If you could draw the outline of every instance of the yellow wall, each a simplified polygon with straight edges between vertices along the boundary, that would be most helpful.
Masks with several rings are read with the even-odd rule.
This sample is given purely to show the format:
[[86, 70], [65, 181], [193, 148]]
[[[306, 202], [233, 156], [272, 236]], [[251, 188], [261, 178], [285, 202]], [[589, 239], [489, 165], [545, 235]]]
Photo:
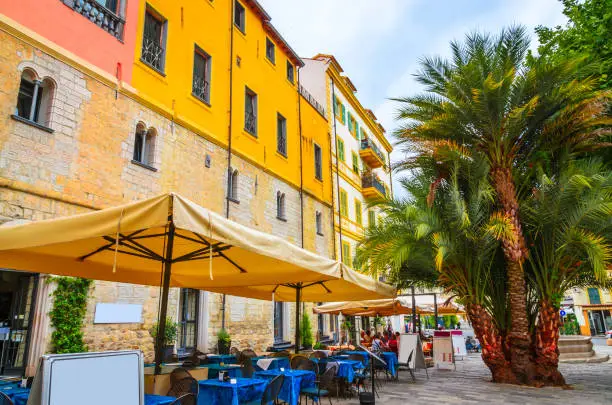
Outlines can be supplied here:
[[[287, 55], [283, 53], [278, 43], [275, 42], [276, 56], [275, 65], [266, 58], [266, 40], [268, 36], [264, 28], [262, 20], [242, 2], [246, 10], [245, 34], [234, 26], [234, 62], [240, 57], [240, 66], [234, 63], [233, 92], [233, 134], [232, 147], [236, 152], [250, 157], [270, 170], [295, 185], [299, 185], [299, 161], [298, 98], [296, 85], [291, 83], [286, 77]], [[258, 97], [257, 138], [244, 130], [245, 86], [256, 93]], [[276, 152], [277, 114], [279, 113], [287, 119], [287, 158]], [[297, 79], [297, 69], [294, 77]]]
[[[303, 143], [303, 189], [320, 200], [330, 204], [332, 203], [332, 182], [330, 170], [330, 136], [327, 130], [328, 126], [327, 120], [303, 98], [301, 98], [302, 135]], [[322, 180], [318, 180], [315, 176], [314, 147], [315, 142], [322, 149]]]
[[[140, 96], [153, 104], [162, 106], [172, 111], [174, 116], [188, 123], [198, 132], [222, 144], [226, 144], [228, 136], [227, 126], [229, 73], [229, 58], [230, 36], [229, 25], [231, 8], [228, 1], [183, 0], [179, 3], [161, 0], [140, 0], [139, 8], [134, 67], [132, 84]], [[141, 56], [145, 10], [147, 4], [167, 20], [166, 54], [164, 76], [139, 60]], [[192, 85], [194, 50], [196, 44], [212, 57], [211, 72], [210, 107], [192, 95]]]

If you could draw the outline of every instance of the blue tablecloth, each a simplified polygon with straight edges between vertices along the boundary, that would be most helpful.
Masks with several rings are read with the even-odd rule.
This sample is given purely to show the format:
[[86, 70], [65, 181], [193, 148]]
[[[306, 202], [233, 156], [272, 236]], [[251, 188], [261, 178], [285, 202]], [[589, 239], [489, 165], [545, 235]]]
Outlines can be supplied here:
[[384, 359], [387, 364], [387, 370], [395, 377], [397, 372], [397, 368], [398, 360], [397, 355], [393, 352], [382, 352], [383, 359]]
[[15, 384], [11, 384], [5, 385], [0, 387], [0, 390], [13, 400], [16, 396], [24, 394], [26, 395], [26, 403], [27, 401], [27, 395], [29, 394], [30, 390], [29, 388], [21, 388], [19, 387], [19, 383], [13, 383]]
[[363, 369], [364, 367], [362, 362], [354, 360], [339, 360], [335, 361], [328, 361], [327, 367], [333, 364], [338, 364], [338, 369], [336, 375], [337, 377], [341, 377], [346, 379], [350, 383], [354, 382], [355, 373], [355, 369]]
[[219, 364], [209, 364], [204, 367], [208, 368], [208, 379], [217, 379], [220, 371], [227, 371], [231, 379], [232, 378], [237, 378], [242, 377], [242, 375], [240, 367], [233, 366], [227, 365], [222, 366]]
[[262, 371], [263, 369], [257, 365], [257, 361], [261, 359], [273, 359], [272, 363], [269, 365], [268, 370], [274, 370], [282, 368], [289, 369], [290, 367], [289, 357], [281, 357], [273, 358], [262, 356], [258, 357], [253, 357], [252, 359], [253, 365], [257, 371]]
[[347, 351], [343, 353], [346, 353], [347, 355], [356, 354], [360, 355], [364, 357], [364, 366], [367, 367], [368, 367], [369, 363], [370, 353], [366, 351]]
[[[11, 398], [15, 405], [27, 405], [30, 389], [26, 388], [15, 388], [17, 389], [5, 390], [1, 390], [4, 392]], [[177, 398], [169, 396], [150, 395], [146, 394], [144, 396], [144, 405], [168, 405], [172, 403]]]
[[199, 381], [199, 385], [200, 389], [198, 397], [198, 405], [238, 405], [242, 403], [261, 399], [264, 391], [267, 384], [267, 380], [259, 379], [238, 378], [236, 385], [229, 382], [221, 382], [217, 380], [205, 380]]
[[278, 398], [292, 405], [297, 405], [300, 397], [300, 392], [302, 388], [307, 388], [314, 387], [315, 385], [316, 374], [312, 371], [304, 370], [286, 370], [282, 372], [279, 370], [269, 370], [265, 371], [260, 371], [255, 373], [255, 377], [267, 379], [272, 379], [280, 374], [284, 374], [284, 381]]
[[208, 355], [207, 358], [209, 362], [209, 363], [218, 364], [222, 363], [227, 364], [234, 364], [238, 361], [237, 360], [236, 356], [232, 355]]

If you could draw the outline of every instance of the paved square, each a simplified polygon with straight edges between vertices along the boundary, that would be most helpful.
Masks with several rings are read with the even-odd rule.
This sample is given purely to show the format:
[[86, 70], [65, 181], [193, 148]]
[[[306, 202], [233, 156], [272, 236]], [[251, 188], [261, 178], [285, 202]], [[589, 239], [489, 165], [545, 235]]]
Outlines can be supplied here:
[[[490, 375], [479, 354], [471, 354], [467, 358], [457, 361], [456, 371], [446, 371], [429, 368], [429, 381], [422, 370], [416, 373], [417, 380], [414, 384], [406, 371], [400, 372], [400, 381], [396, 383], [384, 383], [376, 404], [396, 405], [412, 403], [438, 405], [443, 404], [478, 404], [482, 403], [493, 404], [553, 404], [557, 405], [574, 404], [591, 405], [612, 404], [612, 362], [597, 364], [561, 364], [560, 368], [568, 383], [573, 386], [574, 390], [565, 390], [558, 388], [533, 388], [489, 383]], [[341, 401], [333, 400], [334, 404], [339, 403], [345, 405], [359, 404], [358, 399]], [[329, 403], [322, 400], [322, 404]]]

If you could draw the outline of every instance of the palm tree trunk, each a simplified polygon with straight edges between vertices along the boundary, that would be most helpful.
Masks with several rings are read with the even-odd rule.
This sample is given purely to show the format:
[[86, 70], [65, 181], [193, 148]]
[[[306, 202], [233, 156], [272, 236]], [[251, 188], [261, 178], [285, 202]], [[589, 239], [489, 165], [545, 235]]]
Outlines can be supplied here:
[[494, 382], [502, 383], [517, 384], [519, 382], [511, 368], [509, 363], [505, 356], [503, 348], [503, 339], [493, 322], [491, 316], [480, 304], [468, 305], [468, 316], [473, 327], [475, 335], [481, 343], [483, 360], [492, 373], [492, 378]]
[[521, 383], [530, 384], [534, 375], [533, 365], [530, 353], [530, 345], [529, 324], [527, 316], [527, 303], [526, 286], [523, 265], [527, 255], [524, 238], [519, 218], [519, 208], [512, 174], [509, 168], [498, 167], [491, 170], [492, 179], [497, 195], [498, 201], [501, 205], [504, 214], [512, 223], [514, 227], [514, 234], [512, 238], [502, 240], [503, 249], [507, 264], [507, 279], [511, 320], [509, 333], [510, 351], [510, 363], [515, 374]]
[[536, 329], [535, 340], [536, 365], [539, 379], [543, 384], [550, 385], [563, 386], [566, 384], [563, 375], [558, 371], [559, 355], [558, 343], [559, 337], [560, 316], [559, 310], [548, 301], [544, 299], [540, 304], [539, 317], [539, 321]]

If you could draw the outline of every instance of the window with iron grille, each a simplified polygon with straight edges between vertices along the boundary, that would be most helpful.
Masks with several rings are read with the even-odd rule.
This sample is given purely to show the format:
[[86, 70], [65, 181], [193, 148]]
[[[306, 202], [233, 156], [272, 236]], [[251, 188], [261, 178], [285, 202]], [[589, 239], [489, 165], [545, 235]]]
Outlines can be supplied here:
[[315, 216], [316, 232], [318, 235], [323, 236], [322, 216], [322, 213], [319, 211], [317, 211]]
[[177, 349], [180, 354], [190, 354], [196, 349], [197, 345], [198, 318], [199, 310], [199, 291], [192, 289], [181, 289], [180, 292], [178, 332], [177, 341]]
[[281, 114], [277, 114], [277, 151], [284, 156], [287, 157], [287, 135], [286, 120]]
[[275, 63], [275, 44], [268, 38], [266, 38], [266, 55], [267, 59], [273, 63]]
[[284, 307], [282, 302], [275, 301], [274, 304], [274, 342], [279, 343], [284, 341]]
[[208, 104], [210, 104], [211, 56], [196, 46], [194, 53], [194, 61], [192, 85], [192, 92], [194, 96]]
[[245, 130], [253, 136], [257, 136], [257, 95], [251, 90], [247, 87], [245, 90]]
[[322, 151], [320, 146], [316, 144], [314, 144], [314, 155], [315, 175], [316, 179], [321, 180], [322, 180]]
[[292, 83], [294, 83], [294, 68], [293, 64], [289, 61], [287, 61], [287, 79]]
[[141, 60], [148, 65], [158, 71], [163, 73], [165, 65], [166, 28], [167, 22], [164, 18], [150, 9], [146, 9], [141, 59]]
[[235, 26], [239, 28], [243, 33], [245, 32], [245, 28], [246, 14], [244, 6], [239, 2], [235, 0], [234, 7], [234, 22]]

